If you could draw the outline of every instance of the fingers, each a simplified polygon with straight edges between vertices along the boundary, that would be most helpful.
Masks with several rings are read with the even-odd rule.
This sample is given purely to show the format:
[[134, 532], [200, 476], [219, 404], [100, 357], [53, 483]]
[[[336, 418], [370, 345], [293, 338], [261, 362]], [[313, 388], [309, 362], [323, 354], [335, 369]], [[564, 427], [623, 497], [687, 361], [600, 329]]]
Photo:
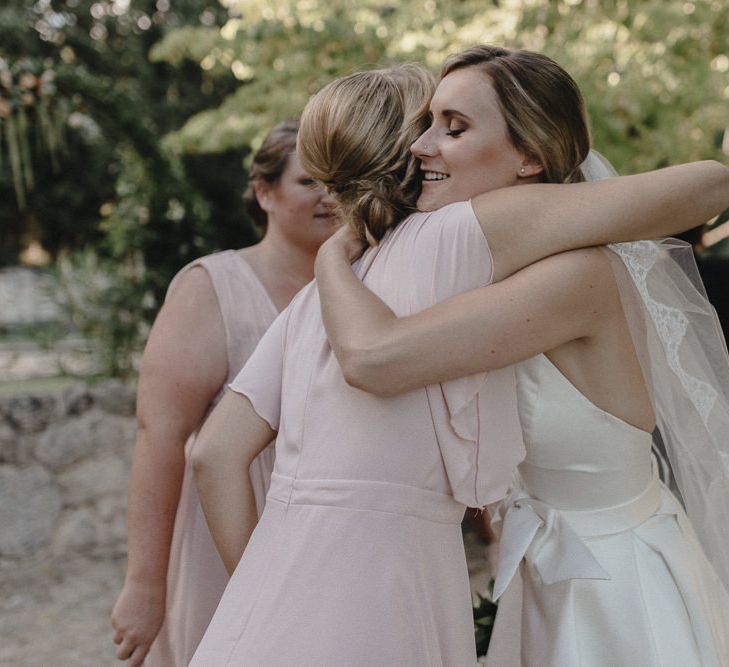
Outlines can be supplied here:
[[121, 642], [116, 652], [116, 658], [123, 661], [129, 659], [132, 655], [136, 647], [135, 643], [128, 638], [124, 638]]
[[114, 633], [113, 642], [114, 644], [118, 645], [122, 642], [123, 638], [123, 633], [121, 630], [117, 630], [115, 634]]
[[149, 645], [137, 645], [129, 659], [128, 667], [141, 667], [147, 654], [149, 650]]
[[[145, 643], [139, 644], [125, 637], [121, 642], [116, 652], [116, 658], [121, 661], [128, 660], [128, 667], [140, 667], [149, 651], [150, 645]], [[115, 636], [115, 643], [118, 643]]]

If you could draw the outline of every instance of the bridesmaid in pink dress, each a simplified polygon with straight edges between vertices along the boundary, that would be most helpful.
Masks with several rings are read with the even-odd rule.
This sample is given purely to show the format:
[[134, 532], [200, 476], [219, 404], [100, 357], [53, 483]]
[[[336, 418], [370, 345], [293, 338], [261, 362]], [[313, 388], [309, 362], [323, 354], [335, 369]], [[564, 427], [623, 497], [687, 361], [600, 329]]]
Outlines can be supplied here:
[[[512, 469], [523, 455], [517, 411], [513, 368], [414, 389], [393, 398], [380, 398], [348, 385], [324, 333], [316, 284], [308, 285], [278, 318], [203, 428], [193, 462], [203, 508], [226, 567], [234, 573], [191, 665], [321, 666], [348, 665], [474, 665], [475, 655], [469, 586], [459, 524], [466, 505], [481, 506], [504, 495]], [[445, 298], [491, 281], [494, 271], [483, 231], [508, 219], [514, 226], [528, 225], [535, 206], [565, 234], [560, 240], [536, 226], [520, 260], [526, 263], [575, 243], [598, 243], [607, 237], [628, 238], [660, 229], [666, 191], [679, 216], [678, 226], [689, 225], [719, 207], [717, 165], [696, 165], [625, 179], [618, 183], [531, 187], [503, 190], [401, 220], [418, 195], [420, 176], [408, 150], [421, 126], [410, 121], [430, 89], [421, 70], [411, 67], [356, 74], [330, 84], [311, 101], [303, 116], [299, 150], [309, 169], [337, 195], [344, 215], [362, 235], [379, 240], [354, 267], [358, 277], [399, 315], [416, 312]], [[254, 493], [245, 468], [277, 431], [276, 460], [266, 506], [257, 528]], [[526, 178], [536, 175], [532, 166], [503, 142], [495, 152]], [[628, 190], [630, 202], [617, 204], [626, 216], [615, 220], [616, 196]], [[701, 210], [680, 203], [686, 195], [700, 193]]]
[[[330, 197], [301, 169], [294, 151], [299, 121], [288, 121], [275, 126], [254, 158], [247, 197], [252, 213], [267, 231], [261, 243], [238, 251], [229, 250], [201, 258], [184, 267], [173, 280], [146, 347], [139, 379], [138, 430], [128, 503], [129, 561], [126, 580], [112, 615], [119, 658], [136, 667], [146, 660], [148, 666], [181, 667], [189, 662], [229, 579], [210, 537], [192, 479], [189, 457], [201, 424], [222, 395], [226, 384], [238, 373], [277, 314], [303, 285], [312, 279], [315, 253], [334, 228]], [[268, 446], [250, 466], [258, 514], [262, 512], [273, 466], [274, 449]]]

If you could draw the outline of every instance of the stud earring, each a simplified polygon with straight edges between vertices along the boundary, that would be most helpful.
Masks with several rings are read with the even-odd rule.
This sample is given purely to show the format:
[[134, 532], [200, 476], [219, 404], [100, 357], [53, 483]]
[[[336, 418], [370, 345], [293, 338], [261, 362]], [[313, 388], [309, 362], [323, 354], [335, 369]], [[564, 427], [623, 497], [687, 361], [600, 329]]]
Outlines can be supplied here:
[[519, 173], [523, 175], [524, 173], [525, 175], [525, 171], [526, 171], [524, 167], [521, 167], [519, 171]]

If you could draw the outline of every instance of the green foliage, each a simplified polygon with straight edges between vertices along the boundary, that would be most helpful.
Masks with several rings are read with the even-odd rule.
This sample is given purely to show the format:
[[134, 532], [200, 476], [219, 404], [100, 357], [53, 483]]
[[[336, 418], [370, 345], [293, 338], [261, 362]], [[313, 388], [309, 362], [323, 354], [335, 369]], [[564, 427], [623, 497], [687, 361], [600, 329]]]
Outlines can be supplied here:
[[[594, 142], [623, 174], [698, 158], [721, 158], [729, 92], [729, 6], [720, 0], [424, 0], [265, 0], [37, 0], [3, 0], [0, 17], [0, 261], [12, 261], [21, 247], [36, 238], [54, 257], [68, 250], [94, 249], [100, 267], [144, 265], [143, 272], [118, 271], [114, 276], [132, 283], [108, 298], [147, 299], [151, 308], [134, 309], [134, 302], [118, 302], [123, 312], [137, 312], [146, 325], [174, 271], [194, 257], [220, 248], [250, 244], [257, 236], [239, 201], [246, 179], [243, 161], [274, 122], [299, 114], [308, 97], [331, 78], [360, 68], [407, 60], [422, 61], [436, 71], [447, 54], [479, 41], [546, 52], [571, 71], [583, 90], [592, 123]], [[135, 340], [134, 326], [123, 335]]]
[[[571, 72], [583, 89], [592, 122], [595, 145], [608, 155], [620, 172], [629, 173], [687, 160], [722, 156], [720, 145], [726, 126], [726, 107], [729, 96], [729, 62], [725, 38], [729, 30], [729, 6], [717, 0], [665, 1], [532, 0], [491, 2], [464, 0], [460, 2], [403, 0], [398, 2], [335, 0], [320, 4], [306, 0], [278, 0], [261, 3], [250, 0], [226, 0], [231, 18], [220, 28], [217, 41], [208, 30], [194, 51], [181, 49], [181, 36], [172, 30], [154, 49], [154, 58], [174, 63], [184, 56], [195, 59], [212, 77], [228, 70], [242, 83], [220, 106], [198, 113], [167, 138], [170, 146], [179, 151], [208, 152], [256, 143], [271, 123], [298, 112], [310, 94], [330, 78], [366, 65], [411, 59], [425, 62], [436, 70], [446, 54], [477, 42], [489, 42], [541, 51], [551, 55]], [[205, 54], [197, 47], [204, 42], [210, 47]]]
[[477, 594], [477, 603], [473, 608], [474, 626], [477, 656], [481, 657], [486, 655], [491, 638], [496, 616], [498, 605], [488, 598]]
[[[31, 148], [31, 122], [35, 121], [34, 130], [36, 150], [43, 149], [55, 171], [59, 171], [59, 153], [62, 142], [64, 119], [62, 115], [63, 108], [53, 98], [56, 91], [54, 83], [55, 73], [37, 60], [25, 58], [10, 64], [0, 57], [0, 137], [3, 141], [18, 206], [23, 211], [26, 207], [26, 193], [34, 189], [35, 180]], [[4, 152], [0, 149], [0, 159]]]
[[75, 326], [92, 344], [102, 372], [106, 375], [126, 378], [133, 372], [133, 361], [148, 333], [147, 322], [155, 309], [154, 300], [146, 285], [144, 264], [138, 256], [123, 263], [100, 259], [92, 249], [59, 258], [56, 274], [60, 288], [60, 304]]

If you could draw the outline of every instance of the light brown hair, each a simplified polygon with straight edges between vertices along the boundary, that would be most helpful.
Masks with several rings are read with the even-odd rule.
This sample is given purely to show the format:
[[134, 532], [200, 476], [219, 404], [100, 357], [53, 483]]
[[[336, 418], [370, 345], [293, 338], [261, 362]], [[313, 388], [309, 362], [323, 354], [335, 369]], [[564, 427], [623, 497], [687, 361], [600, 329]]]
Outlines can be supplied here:
[[333, 81], [311, 98], [302, 115], [298, 141], [298, 154], [302, 167], [314, 178], [322, 182], [337, 201], [343, 216], [363, 239], [369, 236], [379, 241], [388, 229], [413, 212], [420, 192], [420, 178], [417, 161], [410, 153], [409, 147], [425, 129], [424, 120], [420, 112], [433, 94], [435, 84], [432, 75], [419, 65], [407, 64], [391, 68], [360, 72]]
[[441, 70], [441, 79], [456, 70], [475, 67], [489, 78], [497, 94], [501, 111], [508, 127], [511, 142], [515, 148], [544, 167], [539, 179], [545, 182], [579, 182], [585, 180], [579, 167], [590, 150], [590, 138], [583, 98], [576, 83], [564, 69], [547, 56], [524, 50], [513, 50], [487, 45], [476, 45], [447, 58]]
[[256, 182], [264, 182], [270, 185], [275, 185], [280, 179], [288, 164], [289, 156], [295, 152], [299, 123], [299, 119], [289, 119], [275, 125], [266, 136], [259, 150], [255, 153], [249, 173], [249, 178], [247, 187], [243, 197], [248, 212], [259, 227], [265, 229], [267, 225], [267, 215], [259, 205], [255, 192], [254, 186]]

